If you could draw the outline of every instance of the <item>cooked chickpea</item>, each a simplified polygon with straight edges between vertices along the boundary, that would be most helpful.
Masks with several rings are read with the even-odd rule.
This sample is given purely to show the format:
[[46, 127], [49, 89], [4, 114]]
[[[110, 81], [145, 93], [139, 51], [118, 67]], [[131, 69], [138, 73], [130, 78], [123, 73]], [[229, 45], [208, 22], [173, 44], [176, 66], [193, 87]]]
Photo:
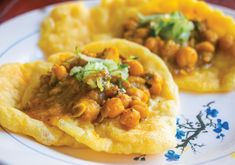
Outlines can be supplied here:
[[104, 107], [105, 114], [110, 118], [114, 118], [121, 114], [125, 109], [124, 110], [124, 106], [121, 99], [119, 98], [110, 98], [112, 99], [108, 99], [105, 104]]
[[134, 105], [130, 108], [132, 108], [139, 112], [140, 114], [141, 119], [144, 119], [148, 117], [149, 113], [148, 106], [146, 104], [140, 105], [142, 104], [138, 104]]
[[104, 48], [103, 55], [104, 53], [104, 58], [107, 59], [114, 60], [112, 61], [119, 62], [120, 58], [119, 60], [119, 53], [117, 49], [115, 48], [106, 48], [105, 50]]
[[212, 43], [216, 43], [218, 39], [218, 35], [214, 32], [211, 30], [205, 30], [207, 31], [203, 32], [204, 39], [207, 41], [211, 42]]
[[163, 58], [171, 58], [175, 56], [178, 51], [180, 47], [179, 44], [178, 44], [171, 40], [170, 40], [168, 41], [167, 41], [161, 49], [161, 53], [160, 53]]
[[[141, 101], [141, 99], [139, 97], [135, 96], [131, 96], [133, 102], [133, 100], [136, 100]], [[132, 101], [130, 104], [131, 106]]]
[[147, 38], [146, 42], [145, 40], [144, 46], [148, 48], [149, 50], [153, 52], [157, 47], [157, 43], [156, 38], [152, 37], [148, 37], [150, 38]]
[[124, 62], [129, 65], [129, 71], [130, 75], [135, 76], [140, 76], [144, 74], [144, 68], [143, 66], [139, 61], [135, 60], [128, 60]]
[[97, 117], [100, 111], [100, 107], [98, 103], [95, 101], [91, 99], [80, 99], [72, 108], [72, 112], [71, 112], [73, 117], [78, 118], [79, 116], [82, 120], [89, 121], [94, 121]]
[[131, 85], [129, 81], [122, 81], [122, 86], [126, 89], [130, 87], [131, 87]]
[[132, 41], [138, 44], [143, 45], [144, 41], [142, 38], [133, 37], [135, 38], [131, 39]]
[[161, 75], [156, 73], [155, 73], [151, 79], [149, 83], [150, 83], [151, 86], [149, 90], [150, 90], [151, 95], [155, 96], [160, 95], [160, 94], [162, 90], [163, 83], [163, 79]]
[[148, 105], [146, 103], [139, 99], [133, 98], [132, 101], [131, 101], [129, 106], [131, 107], [135, 105], [138, 105], [143, 106]]
[[157, 45], [158, 45], [158, 49], [162, 49], [161, 48], [164, 44], [164, 42], [160, 37], [156, 37]]
[[136, 30], [134, 36], [137, 38], [146, 38], [147, 37], [149, 33], [149, 29], [147, 28], [139, 28], [137, 29]]
[[123, 37], [127, 39], [131, 38], [132, 37], [133, 37], [134, 32], [132, 31], [126, 31], [125, 33], [124, 31]]
[[150, 96], [150, 92], [148, 88], [144, 85], [139, 87], [149, 98]]
[[132, 99], [131, 98], [131, 97], [126, 94], [121, 93], [121, 94], [118, 95], [118, 97], [122, 102], [125, 108], [127, 108], [129, 105]]
[[214, 45], [207, 41], [203, 41], [205, 42], [202, 42], [196, 45], [196, 50], [199, 52], [207, 52], [212, 53], [216, 50], [215, 49]]
[[176, 57], [176, 61], [179, 67], [184, 68], [184, 67], [189, 68], [193, 68], [197, 62], [198, 58], [197, 52], [194, 49], [190, 47], [182, 47], [177, 53]]
[[52, 69], [53, 72], [58, 80], [61, 80], [65, 78], [65, 76], [66, 78], [68, 74], [66, 68], [62, 65], [54, 65]]
[[130, 82], [128, 83], [135, 84], [145, 84], [146, 80], [144, 78], [137, 76], [129, 76], [128, 81]]
[[88, 95], [88, 98], [92, 99], [99, 103], [101, 99], [99, 92], [96, 90], [90, 90], [92, 91], [88, 92], [87, 97]]
[[124, 23], [124, 25], [123, 25], [125, 30], [134, 30], [138, 27], [138, 23], [135, 18], [131, 18], [127, 19]]
[[118, 94], [119, 89], [118, 86], [114, 85], [112, 87], [111, 85], [108, 89], [107, 87], [104, 92], [105, 92], [105, 96], [108, 97], [113, 97]]
[[144, 102], [148, 102], [149, 98], [149, 97], [143, 90], [136, 88], [132, 87], [134, 88], [128, 88], [127, 90], [127, 94], [131, 96], [135, 96], [139, 98]]
[[164, 41], [159, 37], [153, 38], [155, 37], [150, 37], [148, 38], [147, 38], [144, 44], [145, 48], [146, 47], [151, 51], [157, 54], [158, 54], [164, 44]]
[[202, 57], [203, 61], [207, 63], [211, 61], [213, 57], [213, 53], [204, 52], [206, 53], [202, 53]]
[[135, 128], [139, 123], [140, 119], [140, 113], [137, 111], [133, 109], [128, 109], [126, 110], [121, 114], [120, 119], [120, 123], [124, 128], [129, 129]]
[[219, 48], [226, 51], [231, 47], [232, 47], [234, 43], [234, 39], [233, 36], [229, 35], [226, 35], [222, 37], [219, 39]]
[[79, 117], [85, 112], [87, 107], [85, 107], [86, 105], [86, 103], [79, 102], [77, 103], [72, 107], [72, 111], [71, 112], [72, 116], [77, 118], [78, 117]]

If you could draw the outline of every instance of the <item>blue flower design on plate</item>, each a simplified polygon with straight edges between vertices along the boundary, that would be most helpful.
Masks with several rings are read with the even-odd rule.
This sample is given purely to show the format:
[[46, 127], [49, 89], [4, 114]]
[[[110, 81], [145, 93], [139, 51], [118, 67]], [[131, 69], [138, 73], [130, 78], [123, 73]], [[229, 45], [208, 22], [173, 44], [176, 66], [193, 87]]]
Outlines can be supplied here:
[[207, 117], [210, 116], [213, 118], [217, 117], [218, 113], [219, 113], [218, 110], [214, 109], [211, 109], [211, 107], [209, 107], [206, 109], [206, 113]]
[[183, 139], [181, 138], [185, 137], [185, 132], [179, 129], [177, 129], [176, 136], [177, 139]]
[[222, 121], [221, 119], [217, 119], [217, 123], [215, 128], [212, 130], [219, 135], [216, 136], [217, 139], [220, 139], [221, 138], [222, 140], [225, 135], [221, 132], [224, 130], [229, 130], [229, 125], [227, 121], [223, 122]]
[[[167, 161], [178, 161], [184, 152], [186, 147], [190, 147], [193, 152], [196, 153], [198, 149], [205, 146], [205, 144], [202, 144], [198, 143], [197, 138], [202, 134], [213, 132], [217, 134], [215, 139], [221, 139], [222, 141], [225, 136], [226, 135], [222, 132], [225, 130], [229, 130], [229, 123], [218, 118], [217, 119], [219, 112], [217, 109], [212, 107], [212, 106], [215, 102], [213, 101], [203, 106], [205, 109], [199, 112], [195, 117], [196, 120], [189, 120], [189, 119], [182, 116], [176, 120], [177, 127], [176, 134], [176, 138], [178, 139], [178, 143], [175, 149], [173, 150], [168, 150], [166, 154], [165, 155]], [[179, 154], [176, 153], [178, 152]]]
[[175, 151], [171, 150], [169, 150], [165, 155], [165, 156], [167, 159], [167, 161], [175, 161], [179, 160], [180, 156], [179, 154], [175, 153]]
[[[176, 135], [175, 135], [178, 141], [177, 146], [173, 149], [175, 150], [168, 150], [166, 154], [163, 156], [165, 156], [167, 161], [178, 161], [185, 151], [186, 147], [190, 147], [192, 152], [196, 153], [200, 148], [205, 146], [205, 144], [202, 144], [197, 141], [197, 139], [200, 135], [210, 133], [216, 133], [216, 139], [221, 139], [222, 141], [225, 136], [224, 131], [230, 130], [229, 129], [229, 122], [227, 121], [222, 121], [222, 120], [218, 118], [219, 111], [211, 106], [216, 102], [212, 101], [207, 104], [202, 106], [206, 109], [197, 112], [199, 113], [195, 116], [195, 119], [190, 120], [182, 115], [181, 117], [176, 119], [177, 130], [176, 131]], [[134, 158], [134, 160], [138, 161], [142, 161], [146, 160], [145, 155], [141, 155], [139, 156]]]

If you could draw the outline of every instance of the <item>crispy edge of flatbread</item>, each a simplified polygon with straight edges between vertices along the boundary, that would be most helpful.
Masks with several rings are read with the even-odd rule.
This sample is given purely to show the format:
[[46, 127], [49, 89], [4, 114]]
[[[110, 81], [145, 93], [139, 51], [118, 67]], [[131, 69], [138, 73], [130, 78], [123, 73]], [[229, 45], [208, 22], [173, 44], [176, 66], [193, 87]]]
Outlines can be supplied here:
[[[205, 2], [196, 0], [168, 0], [167, 3], [163, 0], [144, 0], [138, 3], [134, 0], [102, 0], [100, 6], [93, 8], [95, 14], [98, 10], [103, 10], [110, 16], [108, 20], [114, 36], [119, 36], [121, 33], [121, 27], [124, 20], [128, 17], [135, 16], [139, 12], [146, 14], [150, 14], [158, 12], [162, 13], [169, 12], [180, 11], [185, 14], [189, 18], [198, 20], [205, 21], [210, 29], [215, 32], [220, 36], [223, 36], [229, 34], [235, 37], [235, 21], [231, 16], [225, 15], [222, 11], [215, 9], [210, 6]], [[186, 91], [200, 93], [204, 93], [227, 92], [233, 90], [235, 87], [235, 61], [234, 57], [229, 57], [229, 52], [223, 57], [216, 57], [212, 64], [213, 66], [209, 69], [205, 68], [201, 68], [190, 74], [181, 76], [174, 76], [174, 79], [181, 90]], [[223, 56], [220, 52], [216, 56]], [[120, 10], [114, 10], [120, 7]]]
[[[58, 127], [76, 139], [77, 141], [86, 145], [92, 149], [98, 151], [103, 151], [111, 153], [128, 154], [135, 153], [148, 154], [161, 153], [170, 148], [175, 146], [176, 142], [175, 138], [176, 124], [175, 120], [179, 105], [178, 89], [172, 78], [172, 77], [163, 61], [158, 57], [153, 54], [147, 49], [134, 43], [125, 40], [115, 39], [114, 40], [97, 42], [91, 43], [83, 48], [91, 52], [97, 52], [102, 50], [107, 47], [116, 47], [122, 55], [132, 56], [133, 55], [137, 56], [144, 66], [147, 71], [156, 71], [163, 76], [165, 81], [163, 88], [162, 97], [152, 101], [151, 114], [149, 118], [138, 125], [137, 128], [127, 131], [123, 130], [119, 125], [117, 120], [108, 120], [101, 124], [95, 125], [81, 122], [72, 118], [66, 117], [58, 120], [54, 120], [54, 125]], [[49, 61], [55, 63], [60, 63], [59, 59], [63, 59], [62, 61], [69, 57], [72, 53], [60, 53], [53, 56], [49, 57]]]
[[70, 136], [64, 133], [64, 132], [53, 126], [49, 126], [41, 121], [37, 120], [31, 118], [19, 109], [22, 99], [24, 93], [26, 88], [32, 80], [41, 74], [47, 72], [48, 68], [50, 68], [50, 64], [45, 63], [41, 62], [32, 62], [34, 63], [22, 64], [6, 64], [0, 67], [0, 94], [1, 92], [0, 99], [0, 124], [5, 128], [13, 132], [26, 135], [31, 137], [41, 143], [45, 145], [62, 146], [67, 146], [78, 147], [83, 146], [78, 143]]

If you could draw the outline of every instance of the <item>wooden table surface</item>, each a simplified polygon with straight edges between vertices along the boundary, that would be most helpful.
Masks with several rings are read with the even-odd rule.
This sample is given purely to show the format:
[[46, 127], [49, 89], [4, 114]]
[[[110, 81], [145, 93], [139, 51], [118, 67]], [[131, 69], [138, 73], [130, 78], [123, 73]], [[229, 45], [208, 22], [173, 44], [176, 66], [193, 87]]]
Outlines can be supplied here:
[[[67, 1], [65, 0], [0, 0], [0, 23], [1, 23], [13, 17], [28, 11], [39, 8], [55, 3]], [[223, 6], [234, 9], [235, 11], [235, 0], [205, 0], [208, 2]]]

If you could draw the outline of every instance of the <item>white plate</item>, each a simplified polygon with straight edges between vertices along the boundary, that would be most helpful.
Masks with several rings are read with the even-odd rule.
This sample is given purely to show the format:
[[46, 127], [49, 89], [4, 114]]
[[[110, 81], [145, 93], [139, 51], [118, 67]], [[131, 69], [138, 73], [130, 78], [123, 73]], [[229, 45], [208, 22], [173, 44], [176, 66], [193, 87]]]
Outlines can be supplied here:
[[[179, 115], [177, 136], [178, 140], [178, 147], [171, 150], [162, 155], [131, 155], [127, 156], [110, 154], [94, 152], [88, 149], [76, 149], [57, 147], [50, 148], [42, 145], [29, 138], [19, 135], [14, 134], [4, 129], [0, 128], [0, 164], [20, 165], [29, 164], [39, 165], [44, 164], [49, 164], [64, 165], [69, 164], [73, 165], [90, 164], [178, 164], [235, 164], [235, 117], [234, 113], [235, 101], [235, 92], [231, 92], [224, 94], [208, 94], [200, 95], [181, 93], [182, 115]], [[26, 62], [43, 58], [42, 54], [37, 46], [39, 25], [43, 17], [48, 14], [51, 7], [36, 10], [17, 17], [5, 23], [0, 26], [0, 64], [12, 62]], [[229, 9], [218, 7], [225, 12], [235, 17], [235, 12]], [[86, 6], [93, 6], [97, 4], [97, 1], [86, 1]]]

